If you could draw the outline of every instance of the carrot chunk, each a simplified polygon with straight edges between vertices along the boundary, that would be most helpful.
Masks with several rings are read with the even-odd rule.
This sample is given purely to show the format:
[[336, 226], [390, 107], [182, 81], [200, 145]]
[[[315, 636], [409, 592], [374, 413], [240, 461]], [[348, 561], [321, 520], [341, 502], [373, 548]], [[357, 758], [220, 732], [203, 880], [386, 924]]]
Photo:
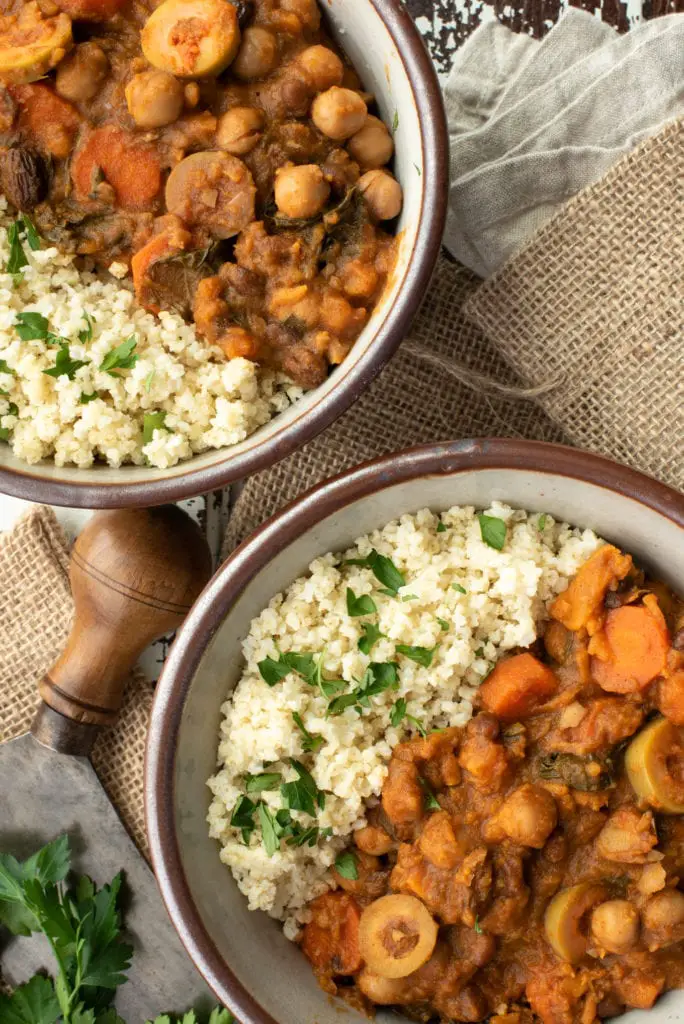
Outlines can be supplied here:
[[311, 904], [312, 919], [305, 927], [301, 948], [316, 970], [324, 973], [346, 975], [355, 973], [361, 966], [361, 959], [359, 949], [359, 930], [360, 910], [354, 899], [346, 893], [337, 891], [323, 894]]
[[514, 720], [525, 717], [533, 713], [537, 706], [552, 696], [558, 689], [558, 679], [553, 671], [529, 653], [524, 653], [502, 660], [486, 679], [480, 688], [479, 695], [482, 706], [500, 719]]
[[604, 636], [609, 658], [593, 657], [591, 661], [592, 678], [606, 691], [621, 693], [630, 693], [642, 690], [664, 671], [670, 644], [669, 630], [657, 606], [645, 605], [627, 605], [610, 611], [605, 619]]
[[623, 579], [633, 566], [631, 556], [624, 554], [612, 545], [603, 545], [580, 568], [566, 590], [555, 599], [550, 609], [551, 617], [562, 623], [569, 630], [576, 631], [582, 628], [587, 628], [600, 611], [607, 592], [611, 584]]
[[83, 202], [88, 199], [97, 183], [99, 171], [115, 191], [118, 204], [125, 209], [135, 210], [149, 208], [161, 189], [161, 169], [154, 151], [130, 133], [112, 125], [108, 125], [90, 132], [74, 157], [71, 172], [77, 198]]
[[680, 669], [663, 679], [659, 684], [658, 705], [660, 712], [676, 726], [684, 726], [684, 669]]
[[35, 83], [10, 87], [9, 91], [17, 103], [20, 111], [19, 126], [35, 143], [40, 150], [57, 159], [66, 159], [70, 154], [74, 139], [81, 123], [81, 118], [77, 111], [71, 104], [60, 97], [47, 84]]

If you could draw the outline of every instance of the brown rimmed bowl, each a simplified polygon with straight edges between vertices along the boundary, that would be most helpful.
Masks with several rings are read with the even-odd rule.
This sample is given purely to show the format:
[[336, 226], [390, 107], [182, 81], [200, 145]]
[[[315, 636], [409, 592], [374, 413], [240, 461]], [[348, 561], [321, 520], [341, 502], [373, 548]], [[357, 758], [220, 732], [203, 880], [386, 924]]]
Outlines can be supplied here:
[[[635, 555], [647, 568], [682, 592], [684, 588], [684, 496], [646, 476], [598, 456], [555, 445], [496, 439], [450, 442], [416, 448], [371, 462], [316, 487], [255, 531], [221, 567], [198, 600], [175, 641], [156, 692], [147, 747], [146, 792], [148, 834], [155, 870], [168, 911], [192, 959], [221, 1002], [230, 1007], [243, 1024], [337, 1024], [343, 1019], [366, 1020], [320, 991], [301, 951], [284, 938], [277, 923], [262, 913], [250, 912], [229, 871], [220, 861], [218, 842], [209, 838], [205, 820], [211, 797], [205, 781], [215, 770], [221, 706], [242, 674], [241, 642], [253, 618], [320, 555], [348, 547], [358, 536], [427, 506], [438, 512], [458, 503], [486, 507], [495, 499], [592, 529]], [[684, 991], [665, 996], [648, 1015], [648, 1024], [684, 1019]], [[396, 1022], [403, 1018], [380, 1013], [377, 1019]], [[643, 1018], [637, 1013], [623, 1017], [623, 1024]]]
[[436, 73], [418, 32], [401, 0], [326, 0], [322, 5], [330, 28], [363, 79], [365, 87], [374, 93], [384, 121], [395, 128], [395, 171], [404, 189], [404, 206], [397, 228], [400, 238], [398, 260], [385, 293], [346, 360], [330, 374], [326, 382], [239, 444], [217, 451], [204, 452], [167, 470], [127, 465], [115, 470], [100, 464], [85, 470], [73, 466], [57, 467], [49, 460], [31, 467], [14, 456], [7, 445], [0, 445], [0, 492], [42, 503], [92, 508], [148, 506], [208, 492], [276, 463], [329, 425], [358, 398], [398, 347], [426, 292], [440, 248], [446, 213], [448, 176], [448, 139], [442, 98]]

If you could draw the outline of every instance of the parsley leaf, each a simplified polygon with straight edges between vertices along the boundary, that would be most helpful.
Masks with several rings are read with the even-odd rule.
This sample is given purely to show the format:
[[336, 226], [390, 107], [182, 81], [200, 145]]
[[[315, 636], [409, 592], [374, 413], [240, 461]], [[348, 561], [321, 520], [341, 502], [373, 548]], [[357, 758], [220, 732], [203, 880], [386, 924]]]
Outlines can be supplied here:
[[29, 246], [32, 251], [36, 251], [40, 249], [40, 237], [34, 224], [30, 217], [26, 214], [22, 214], [22, 218]]
[[113, 376], [119, 376], [118, 371], [132, 368], [138, 360], [138, 356], [134, 351], [137, 345], [137, 338], [133, 335], [127, 339], [106, 354], [100, 366], [100, 370], [106, 371]]
[[442, 631], [448, 631], [450, 627], [450, 623], [446, 620], [437, 616], [437, 621]]
[[79, 400], [79, 404], [85, 405], [93, 401], [99, 397], [99, 393], [96, 391], [89, 394], [85, 392], [81, 392]]
[[476, 916], [474, 926], [475, 933], [479, 935], [483, 934], [483, 931], [479, 923], [479, 916]]
[[4, 373], [12, 375], [12, 376], [16, 376], [16, 371], [8, 366], [8, 365], [4, 359], [0, 359], [0, 373]]
[[271, 857], [280, 848], [280, 840], [276, 830], [276, 821], [271, 811], [264, 803], [260, 803], [258, 807], [258, 817], [262, 832], [262, 841], [268, 856]]
[[254, 814], [257, 808], [256, 804], [246, 796], [240, 796], [237, 801], [233, 809], [230, 821], [231, 826], [241, 830], [243, 840], [246, 845], [249, 843], [249, 839], [255, 827], [254, 820]]
[[545, 528], [547, 521], [548, 516], [544, 513], [539, 516], [537, 524], [537, 528], [539, 532], [543, 532]]
[[329, 704], [327, 712], [328, 716], [336, 716], [342, 713], [347, 707], [354, 707], [360, 715], [362, 708], [370, 706], [370, 697], [377, 695], [389, 689], [398, 689], [398, 667], [395, 662], [381, 663], [371, 662], [358, 686], [352, 691], [337, 697]]
[[398, 644], [396, 648], [397, 653], [402, 654], [423, 667], [430, 667], [434, 656], [440, 645], [438, 644], [431, 648]]
[[363, 636], [358, 640], [358, 649], [368, 656], [369, 656], [372, 648], [379, 639], [386, 636], [380, 630], [378, 626], [372, 623], [362, 623]]
[[79, 360], [72, 360], [70, 356], [69, 347], [66, 342], [62, 342], [56, 357], [56, 361], [54, 367], [43, 371], [44, 374], [57, 378], [61, 376], [67, 376], [69, 380], [73, 380], [77, 371], [84, 366], [88, 365], [87, 361]]
[[25, 984], [18, 987], [11, 996], [0, 995], [0, 1020], [5, 1024], [53, 1024], [61, 1017], [61, 1009], [57, 999], [52, 981], [42, 975], [38, 974]]
[[21, 340], [43, 340], [47, 337], [48, 329], [48, 319], [38, 312], [27, 312], [25, 311], [17, 314], [15, 329]]
[[359, 876], [358, 873], [358, 862], [354, 853], [349, 850], [338, 855], [335, 861], [335, 869], [340, 876], [349, 880], [357, 880]]
[[88, 313], [84, 311], [83, 316], [86, 322], [86, 327], [79, 331], [78, 335], [79, 341], [84, 344], [92, 340], [93, 330], [93, 322]]
[[259, 793], [265, 791], [271, 791], [277, 789], [282, 779], [281, 773], [274, 772], [272, 773], [263, 773], [255, 775], [247, 775], [245, 778], [246, 786], [245, 786], [247, 793]]
[[324, 794], [319, 791], [313, 778], [302, 763], [294, 759], [290, 759], [290, 763], [300, 777], [293, 781], [285, 783], [280, 787], [280, 791], [286, 804], [289, 809], [301, 811], [315, 817], [317, 804], [320, 809], [324, 809], [325, 799]]
[[412, 724], [416, 729], [419, 734], [423, 737], [427, 736], [427, 732], [421, 721], [414, 716], [407, 713], [407, 701], [403, 698], [399, 698], [392, 707], [390, 714], [390, 722], [395, 728], [399, 726], [404, 719]]
[[19, 230], [22, 225], [21, 218], [8, 228], [7, 234], [10, 250], [6, 268], [6, 272], [10, 274], [16, 274], [29, 264], [19, 237]]
[[442, 533], [447, 531], [447, 528], [445, 524], [440, 520], [436, 528], [436, 532], [438, 533]]
[[281, 659], [278, 660], [268, 657], [258, 663], [258, 669], [263, 680], [271, 687], [284, 679], [292, 671], [290, 667], [283, 663]]
[[316, 734], [312, 734], [307, 730], [299, 713], [297, 712], [292, 712], [292, 717], [297, 727], [302, 735], [301, 741], [302, 745], [302, 749], [306, 752], [316, 752], [325, 742], [323, 737]]
[[460, 584], [456, 583], [452, 583], [451, 585], [454, 590], [459, 593], [463, 594], [467, 594], [467, 592], [465, 588]]
[[356, 690], [353, 692], [341, 695], [335, 698], [329, 703], [327, 711], [327, 716], [335, 717], [343, 712], [346, 708], [356, 706], [358, 701]]
[[403, 575], [389, 557], [379, 554], [374, 548], [365, 558], [348, 560], [342, 564], [353, 565], [370, 568], [373, 573], [386, 589], [382, 592], [392, 596], [397, 596], [398, 590], [407, 583]]
[[153, 440], [155, 430], [162, 430], [169, 429], [165, 427], [166, 411], [160, 411], [155, 413], [145, 413], [143, 421], [143, 446], [147, 444]]
[[347, 588], [346, 593], [346, 605], [349, 616], [354, 617], [358, 617], [366, 615], [371, 615], [377, 612], [377, 608], [374, 601], [370, 595], [361, 595], [357, 597], [351, 588]]
[[419, 776], [418, 780], [424, 792], [424, 799], [425, 809], [430, 810], [441, 810], [441, 806], [437, 800], [435, 795], [427, 781], [422, 777]]
[[482, 540], [489, 546], [497, 550], [502, 550], [505, 544], [507, 528], [505, 521], [497, 517], [489, 516], [485, 514], [479, 514], [478, 518]]
[[415, 600], [420, 600], [417, 594], [413, 594], [402, 595], [401, 600], [403, 602], [407, 602]]

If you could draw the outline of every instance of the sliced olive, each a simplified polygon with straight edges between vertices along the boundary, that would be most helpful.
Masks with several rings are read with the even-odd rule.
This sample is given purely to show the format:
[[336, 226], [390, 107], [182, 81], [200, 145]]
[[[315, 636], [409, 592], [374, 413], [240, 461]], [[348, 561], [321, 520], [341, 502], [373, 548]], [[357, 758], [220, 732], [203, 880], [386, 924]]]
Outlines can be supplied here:
[[630, 783], [640, 799], [655, 809], [668, 814], [684, 814], [684, 786], [681, 781], [684, 764], [684, 731], [664, 718], [657, 718], [640, 731], [628, 746], [625, 756], [625, 765]]
[[201, 77], [220, 74], [236, 56], [240, 43], [237, 8], [227, 0], [165, 0], [149, 17], [141, 33], [141, 42], [144, 55], [153, 66], [180, 77]]
[[361, 956], [371, 971], [383, 978], [395, 979], [405, 977], [418, 969], [428, 960], [434, 949], [437, 940], [438, 926], [423, 903], [414, 896], [393, 894], [383, 897], [370, 904], [362, 913], [359, 928], [359, 944]]
[[600, 884], [583, 883], [561, 890], [550, 902], [545, 913], [544, 926], [547, 939], [558, 957], [571, 963], [577, 963], [584, 957], [588, 946], [587, 928], [584, 919], [591, 909], [606, 899], [606, 890]]
[[73, 45], [71, 19], [64, 12], [50, 17], [43, 16], [37, 3], [30, 2], [24, 5], [19, 14], [0, 17], [0, 81], [9, 84], [24, 84], [36, 81], [44, 76], [62, 60]]

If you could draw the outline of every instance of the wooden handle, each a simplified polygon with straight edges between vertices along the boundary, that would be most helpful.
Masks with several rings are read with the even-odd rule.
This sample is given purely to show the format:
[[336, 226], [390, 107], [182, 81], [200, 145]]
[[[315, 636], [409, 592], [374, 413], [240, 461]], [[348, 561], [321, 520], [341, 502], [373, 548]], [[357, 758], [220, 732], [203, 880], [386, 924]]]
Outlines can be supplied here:
[[[157, 508], [103, 512], [94, 515], [75, 543], [71, 556], [70, 577], [75, 607], [74, 623], [63, 653], [39, 685], [41, 697], [49, 707], [71, 721], [89, 727], [113, 724], [120, 707], [126, 680], [143, 650], [156, 638], [178, 627], [212, 573], [209, 548], [198, 526], [176, 506], [168, 505]], [[62, 737], [56, 742], [54, 732], [46, 738], [39, 722], [54, 721], [54, 716], [44, 714], [37, 719], [34, 735], [51, 746], [74, 747], [73, 730], [58, 730]], [[84, 736], [94, 731], [90, 728], [82, 730]]]

